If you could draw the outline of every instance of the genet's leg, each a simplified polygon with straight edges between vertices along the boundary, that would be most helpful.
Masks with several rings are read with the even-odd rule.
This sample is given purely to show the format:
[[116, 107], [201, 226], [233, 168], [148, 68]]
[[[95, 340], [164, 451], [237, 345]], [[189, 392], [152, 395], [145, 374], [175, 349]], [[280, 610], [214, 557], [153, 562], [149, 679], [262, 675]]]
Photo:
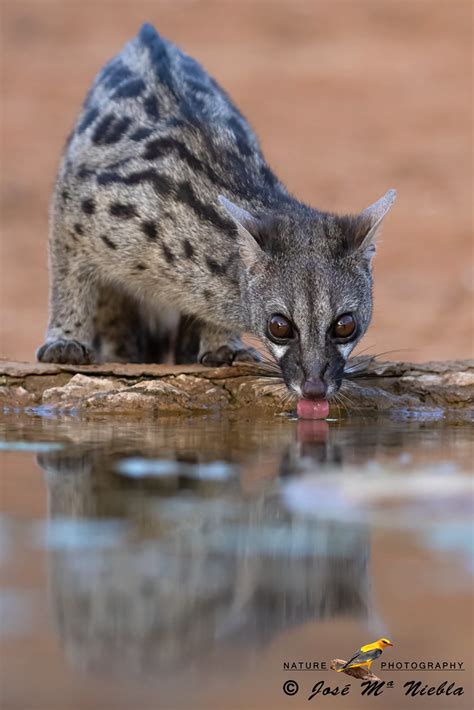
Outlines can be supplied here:
[[227, 365], [237, 362], [259, 362], [261, 358], [260, 354], [253, 348], [244, 345], [241, 339], [241, 334], [225, 330], [208, 324], [204, 324], [200, 334], [200, 344], [198, 356], [198, 360], [203, 364], [214, 367], [223, 365]]

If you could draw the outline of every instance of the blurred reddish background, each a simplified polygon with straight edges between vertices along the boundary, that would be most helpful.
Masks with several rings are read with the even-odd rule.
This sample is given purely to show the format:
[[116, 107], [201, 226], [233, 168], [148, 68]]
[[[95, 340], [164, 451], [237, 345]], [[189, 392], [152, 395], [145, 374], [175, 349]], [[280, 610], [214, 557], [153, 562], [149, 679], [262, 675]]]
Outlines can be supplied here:
[[200, 61], [221, 82], [256, 129], [268, 160], [293, 193], [317, 207], [345, 212], [359, 210], [382, 195], [390, 186], [399, 189], [399, 199], [387, 221], [376, 262], [376, 304], [373, 324], [362, 345], [374, 352], [396, 350], [390, 358], [418, 360], [466, 357], [472, 353], [472, 276], [471, 149], [471, 2], [460, 0], [383, 0], [269, 1], [175, 0], [2, 0], [3, 117], [1, 309], [2, 323], [1, 355], [30, 361], [42, 339], [47, 317], [47, 220], [48, 202], [62, 145], [95, 73], [146, 20]]

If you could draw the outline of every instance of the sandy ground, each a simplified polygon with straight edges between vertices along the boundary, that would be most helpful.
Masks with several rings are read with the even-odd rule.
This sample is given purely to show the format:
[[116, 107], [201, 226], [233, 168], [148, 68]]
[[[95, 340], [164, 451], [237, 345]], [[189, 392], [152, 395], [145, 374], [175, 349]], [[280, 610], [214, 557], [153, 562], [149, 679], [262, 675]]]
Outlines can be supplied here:
[[374, 352], [397, 350], [390, 357], [417, 360], [470, 356], [472, 349], [472, 315], [471, 112], [472, 94], [469, 70], [471, 45], [471, 3], [462, 0], [368, 1], [353, 0], [246, 2], [111, 0], [2, 0], [3, 30], [2, 190], [3, 194], [1, 284], [2, 337], [0, 354], [30, 360], [42, 339], [47, 313], [47, 219], [48, 201], [62, 145], [94, 74], [147, 19], [194, 56], [225, 86], [257, 130], [270, 163], [294, 193], [311, 204], [329, 210], [356, 211], [375, 200], [390, 187], [397, 187], [400, 199], [387, 221], [376, 262], [376, 304], [373, 325], [363, 344]]

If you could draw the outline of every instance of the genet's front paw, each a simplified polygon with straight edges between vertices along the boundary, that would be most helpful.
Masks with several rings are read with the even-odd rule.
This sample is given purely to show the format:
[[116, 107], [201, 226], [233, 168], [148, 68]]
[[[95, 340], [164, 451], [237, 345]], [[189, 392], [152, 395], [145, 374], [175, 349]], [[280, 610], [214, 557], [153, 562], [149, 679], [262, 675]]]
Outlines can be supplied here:
[[92, 348], [75, 340], [71, 340], [57, 339], [59, 340], [45, 343], [38, 349], [36, 354], [39, 362], [64, 364], [83, 365], [94, 362], [94, 354]]
[[236, 351], [234, 357], [233, 362], [262, 362], [262, 357], [260, 353], [252, 347], [243, 348]]
[[217, 350], [211, 352], [207, 352], [202, 355], [200, 359], [201, 364], [211, 367], [217, 367], [225, 365], [230, 365], [236, 362], [261, 362], [261, 355], [253, 348], [242, 348], [234, 349], [227, 345], [219, 347]]

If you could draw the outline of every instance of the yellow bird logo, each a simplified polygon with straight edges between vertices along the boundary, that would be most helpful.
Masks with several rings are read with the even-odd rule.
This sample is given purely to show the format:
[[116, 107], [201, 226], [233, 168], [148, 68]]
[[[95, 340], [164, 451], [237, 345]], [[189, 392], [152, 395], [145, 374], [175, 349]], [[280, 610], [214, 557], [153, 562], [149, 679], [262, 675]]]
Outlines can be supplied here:
[[388, 646], [394, 646], [388, 638], [382, 638], [374, 642], [363, 646], [343, 665], [337, 669], [337, 672], [346, 671], [351, 668], [364, 667], [369, 671], [373, 662], [381, 655], [384, 648]]

